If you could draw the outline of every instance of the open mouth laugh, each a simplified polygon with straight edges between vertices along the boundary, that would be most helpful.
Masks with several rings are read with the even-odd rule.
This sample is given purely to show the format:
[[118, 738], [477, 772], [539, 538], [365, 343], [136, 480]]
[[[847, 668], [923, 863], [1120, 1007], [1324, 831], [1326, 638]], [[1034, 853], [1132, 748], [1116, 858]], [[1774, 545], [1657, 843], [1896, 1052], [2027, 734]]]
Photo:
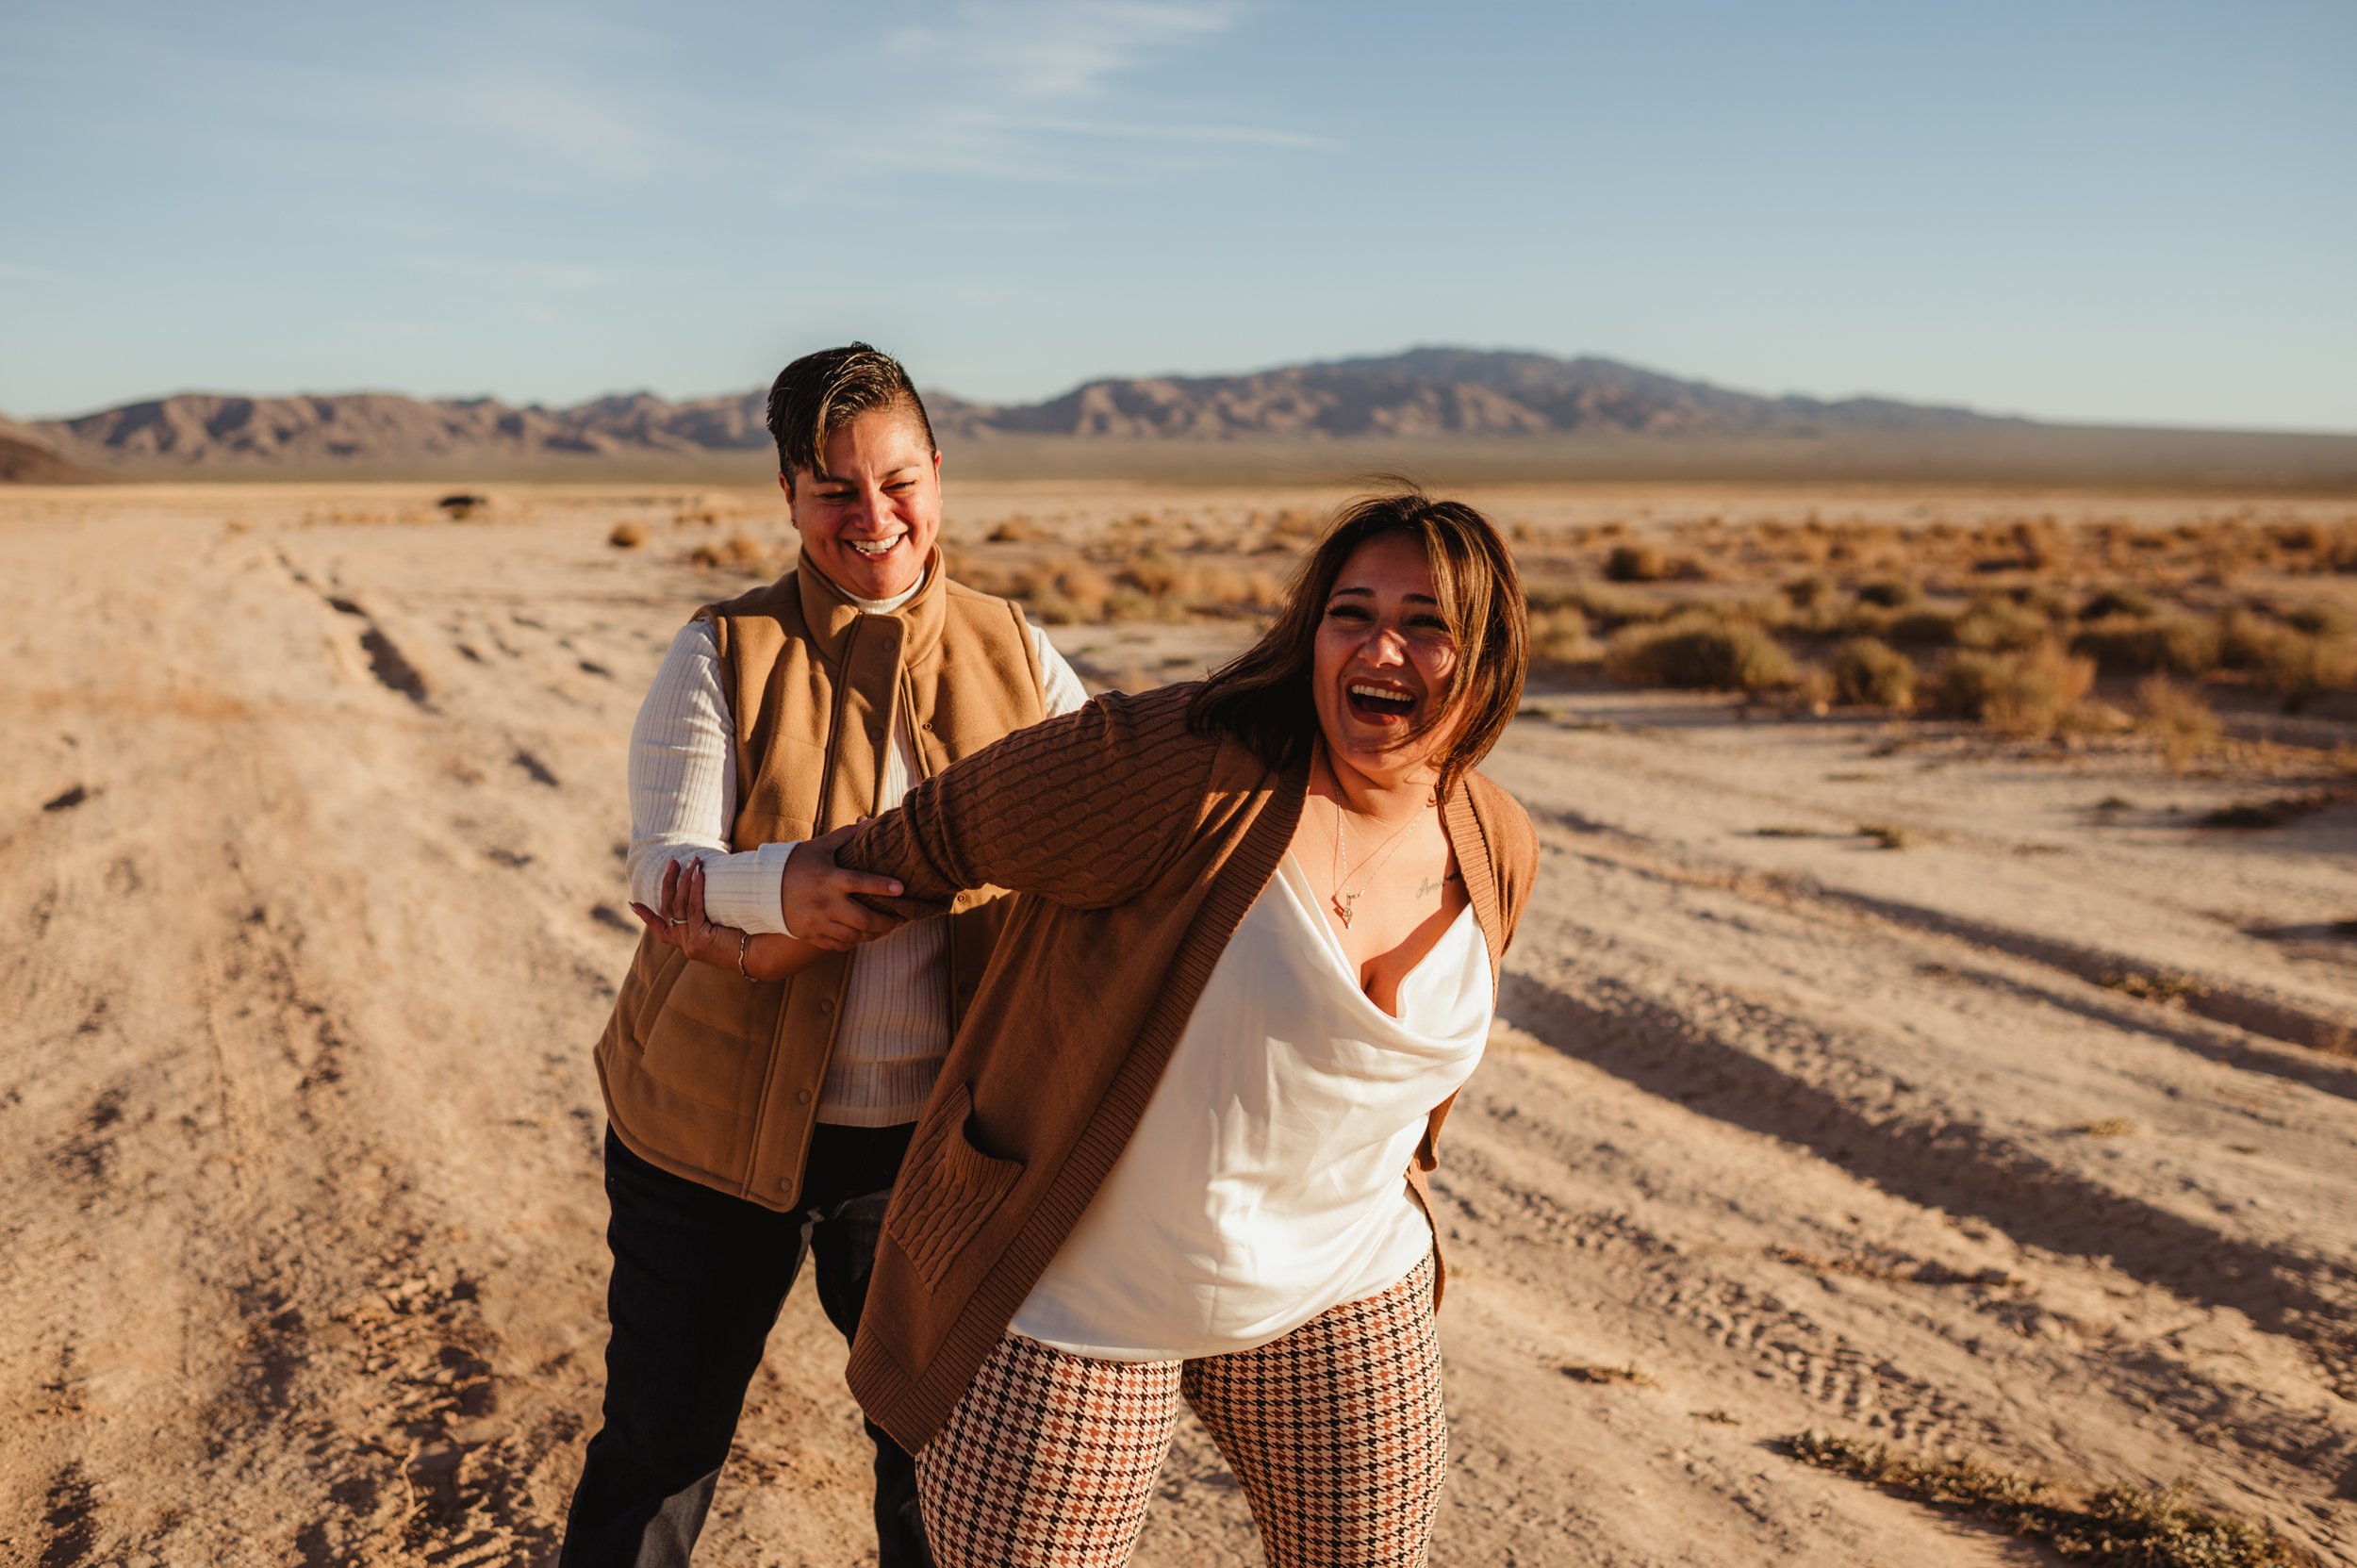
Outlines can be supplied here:
[[1352, 714], [1361, 719], [1381, 724], [1407, 724], [1412, 718], [1418, 705], [1417, 696], [1404, 688], [1379, 683], [1351, 682], [1346, 688], [1346, 701]]

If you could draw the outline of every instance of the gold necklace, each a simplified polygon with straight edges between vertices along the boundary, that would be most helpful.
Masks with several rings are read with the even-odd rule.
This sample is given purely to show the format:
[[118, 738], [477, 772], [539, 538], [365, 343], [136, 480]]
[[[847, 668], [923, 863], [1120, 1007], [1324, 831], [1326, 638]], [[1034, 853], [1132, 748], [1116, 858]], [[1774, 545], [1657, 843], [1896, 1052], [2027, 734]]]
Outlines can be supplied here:
[[1387, 839], [1373, 860], [1364, 865], [1360, 885], [1354, 891], [1347, 891], [1345, 885], [1349, 879], [1349, 859], [1345, 843], [1345, 812], [1342, 802], [1340, 782], [1335, 778], [1337, 830], [1335, 853], [1336, 874], [1330, 904], [1344, 929], [1351, 928], [1357, 901], [1366, 893], [1377, 871], [1417, 819], [1414, 814]]

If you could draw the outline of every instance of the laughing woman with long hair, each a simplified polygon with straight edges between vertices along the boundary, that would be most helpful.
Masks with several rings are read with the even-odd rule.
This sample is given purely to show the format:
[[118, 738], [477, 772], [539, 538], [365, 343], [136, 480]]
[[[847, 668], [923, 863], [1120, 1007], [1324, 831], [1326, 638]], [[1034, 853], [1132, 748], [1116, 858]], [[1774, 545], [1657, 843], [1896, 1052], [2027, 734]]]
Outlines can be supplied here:
[[[928, 1534], [942, 1567], [1126, 1562], [1183, 1398], [1198, 1412], [1245, 1488], [1271, 1563], [1389, 1568], [1424, 1561], [1443, 1471], [1445, 1437], [1433, 1316], [1442, 1277], [1423, 1184], [1448, 1104], [1477, 1064], [1492, 1015], [1500, 960], [1529, 894], [1537, 845], [1521, 807], [1473, 769], [1512, 719], [1525, 669], [1525, 609], [1510, 553], [1472, 507], [1409, 492], [1347, 507], [1303, 566], [1274, 625], [1253, 648], [1202, 683], [1096, 699], [1077, 713], [1025, 730], [924, 783], [893, 812], [796, 852], [786, 891], [840, 865], [898, 880], [898, 913], [927, 915], [990, 885], [1018, 894], [1009, 926], [917, 1128], [886, 1224], [849, 1376], [867, 1412], [915, 1454]], [[691, 954], [763, 976], [791, 973], [815, 949], [708, 926], [691, 875], [666, 910]]]

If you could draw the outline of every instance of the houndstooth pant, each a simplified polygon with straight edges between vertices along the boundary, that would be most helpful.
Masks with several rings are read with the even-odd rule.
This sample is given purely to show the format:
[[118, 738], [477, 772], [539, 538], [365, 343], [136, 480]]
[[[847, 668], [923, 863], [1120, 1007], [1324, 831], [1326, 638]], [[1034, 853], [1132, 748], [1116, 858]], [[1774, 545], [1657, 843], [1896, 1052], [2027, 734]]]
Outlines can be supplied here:
[[1405, 1279], [1381, 1295], [1333, 1308], [1274, 1343], [1249, 1351], [1182, 1362], [1121, 1362], [1078, 1356], [1011, 1333], [999, 1342], [945, 1426], [915, 1457], [921, 1507], [937, 1568], [1114, 1568], [1129, 1561], [1184, 1397], [1195, 1411], [1245, 1489], [1271, 1568], [1414, 1568], [1424, 1562], [1445, 1465], [1445, 1427], [1431, 1305], [1435, 1268], [1430, 1257]]

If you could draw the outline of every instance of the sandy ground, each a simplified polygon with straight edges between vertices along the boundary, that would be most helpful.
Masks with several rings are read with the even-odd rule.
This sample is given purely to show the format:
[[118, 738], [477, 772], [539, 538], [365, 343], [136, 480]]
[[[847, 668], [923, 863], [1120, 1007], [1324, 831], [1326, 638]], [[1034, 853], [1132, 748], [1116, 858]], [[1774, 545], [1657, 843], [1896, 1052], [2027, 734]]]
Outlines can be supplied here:
[[[1455, 1281], [1443, 1319], [1454, 1442], [1438, 1564], [1985, 1564], [2052, 1561], [2034, 1548], [1796, 1462], [1776, 1442], [1809, 1426], [1989, 1460], [2080, 1484], [2173, 1482], [2339, 1561], [2357, 1560], [2357, 1059], [2335, 1049], [2357, 1026], [2357, 807], [2242, 835], [2197, 832], [2189, 815], [2238, 791], [2114, 754], [2022, 756], [1918, 726], [1748, 720], [1720, 700], [1539, 693], [1489, 768], [1528, 804], [1546, 846], [1540, 894], [1512, 953], [1492, 1054], [1453, 1117], [1441, 1181]], [[603, 1264], [593, 1041], [634, 941], [620, 882], [623, 743], [638, 698], [679, 619], [729, 585], [680, 564], [670, 531], [635, 554], [604, 545], [612, 522], [659, 509], [636, 494], [550, 495], [467, 525], [430, 519], [427, 491], [24, 490], [1, 500], [0, 876], [7, 1070], [0, 1078], [0, 1559], [41, 1565], [545, 1562], [599, 1398]], [[834, 1341], [805, 1290], [774, 1334], [706, 1540], [715, 1563], [834, 1564], [867, 1560], [862, 1449]], [[1192, 1427], [1167, 1467], [1141, 1564], [1258, 1562], [1242, 1496]], [[1231, 626], [1061, 631], [1086, 673], [1126, 684], [1194, 673], [1238, 637]], [[1121, 511], [1136, 496], [958, 492], [958, 529], [1016, 505]], [[2193, 977], [2204, 994], [2174, 1007], [2102, 983], [2126, 971]], [[1853, 831], [1870, 821], [1910, 831], [1896, 851]]]

